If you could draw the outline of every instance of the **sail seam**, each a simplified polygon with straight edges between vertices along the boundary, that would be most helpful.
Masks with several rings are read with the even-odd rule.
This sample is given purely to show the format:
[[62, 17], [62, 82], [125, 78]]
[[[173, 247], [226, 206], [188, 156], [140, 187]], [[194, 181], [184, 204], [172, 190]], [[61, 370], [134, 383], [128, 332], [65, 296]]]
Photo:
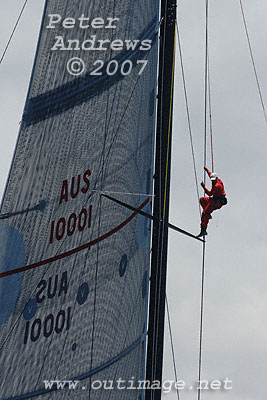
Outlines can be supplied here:
[[[86, 379], [102, 371], [112, 365], [118, 361], [123, 358], [136, 348], [143, 341], [144, 341], [146, 333], [143, 333], [140, 337], [127, 348], [117, 355], [100, 366], [81, 375], [77, 377], [70, 379], [72, 381], [81, 381]], [[55, 387], [51, 389], [42, 389], [29, 393], [24, 394], [6, 399], [7, 400], [20, 400], [27, 399], [45, 394], [55, 391], [59, 390], [61, 390], [56, 387]]]

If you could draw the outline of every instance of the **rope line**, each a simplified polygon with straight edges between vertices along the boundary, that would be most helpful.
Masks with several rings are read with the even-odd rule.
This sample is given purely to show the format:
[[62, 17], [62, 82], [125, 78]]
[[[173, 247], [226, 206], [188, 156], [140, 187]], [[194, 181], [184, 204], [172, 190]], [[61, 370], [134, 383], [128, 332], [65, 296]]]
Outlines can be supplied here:
[[[178, 381], [178, 376], [176, 363], [174, 346], [172, 330], [171, 323], [169, 306], [167, 296], [167, 294], [165, 298], [166, 303], [167, 317], [169, 330], [171, 346], [172, 355], [173, 365], [175, 378], [176, 384]], [[178, 387], [178, 385], [176, 385], [176, 387], [177, 399], [180, 400], [180, 395]]]
[[25, 0], [25, 1], [18, 17], [12, 32], [10, 36], [6, 46], [0, 60], [0, 64], [1, 64], [4, 58], [10, 44], [15, 32], [17, 27], [19, 23], [25, 8], [28, 1], [29, 0]]
[[213, 173], [214, 171], [214, 157], [213, 140], [213, 131], [212, 116], [212, 112], [211, 93], [211, 86], [210, 67], [210, 61], [209, 52], [208, 55], [208, 87], [209, 105], [209, 119], [210, 135], [211, 153], [212, 171]]
[[[204, 153], [203, 157], [204, 161], [204, 166], [206, 165], [207, 159], [207, 113], [208, 93], [208, 0], [206, 0], [206, 25], [205, 46], [205, 76], [204, 80], [205, 84], [204, 95]], [[204, 183], [206, 183], [206, 175], [204, 170]], [[205, 195], [205, 190], [204, 193]]]
[[[203, 341], [203, 337], [204, 303], [204, 294], [205, 272], [205, 258], [206, 244], [205, 239], [203, 243], [202, 262], [201, 285], [201, 293], [200, 316], [199, 343], [199, 351], [198, 374], [198, 389], [197, 396], [198, 400], [201, 400], [201, 388], [199, 384], [201, 380], [202, 366]], [[209, 62], [208, 55], [208, 36], [209, 8], [209, 4], [208, 0], [206, 0], [206, 18], [205, 23], [206, 27], [205, 48], [205, 75], [204, 82], [205, 86], [204, 95], [204, 157], [204, 165], [206, 165], [207, 155], [207, 113], [208, 91]], [[204, 170], [204, 184], [206, 181], [206, 175]]]
[[245, 29], [247, 39], [250, 53], [251, 59], [253, 65], [255, 76], [259, 94], [262, 107], [266, 124], [267, 126], [267, 116], [262, 93], [260, 86], [259, 79], [256, 67], [256, 65], [252, 49], [252, 47], [249, 35], [246, 19], [244, 10], [242, 2], [242, 0], [240, 0], [240, 5], [242, 16], [243, 21]]
[[196, 186], [197, 197], [197, 201], [199, 209], [199, 213], [201, 217], [201, 208], [199, 203], [200, 193], [199, 195], [198, 182], [197, 176], [196, 163], [194, 149], [192, 133], [192, 128], [190, 115], [188, 97], [186, 83], [183, 58], [181, 42], [178, 23], [178, 19], [177, 22], [176, 26], [177, 32], [177, 39], [179, 51], [181, 68], [183, 84], [184, 93], [186, 108], [187, 117], [189, 134], [191, 147], [192, 158], [193, 162], [194, 174]]
[[204, 311], [204, 293], [205, 273], [205, 254], [206, 244], [204, 240], [203, 247], [202, 267], [201, 288], [201, 297], [200, 318], [200, 325], [199, 346], [199, 353], [198, 374], [198, 400], [202, 399], [201, 398], [201, 389], [200, 385], [202, 369], [202, 364], [203, 344], [203, 331]]

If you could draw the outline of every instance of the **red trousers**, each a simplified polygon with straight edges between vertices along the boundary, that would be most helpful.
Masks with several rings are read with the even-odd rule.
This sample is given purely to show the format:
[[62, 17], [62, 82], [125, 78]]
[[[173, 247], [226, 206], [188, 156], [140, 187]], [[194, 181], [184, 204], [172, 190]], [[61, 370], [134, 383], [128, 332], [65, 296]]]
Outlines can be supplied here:
[[219, 209], [222, 207], [222, 204], [218, 203], [220, 202], [215, 202], [213, 198], [207, 197], [201, 197], [200, 200], [200, 205], [202, 206], [203, 210], [201, 218], [201, 228], [205, 228], [206, 230], [210, 217], [210, 215], [214, 210]]

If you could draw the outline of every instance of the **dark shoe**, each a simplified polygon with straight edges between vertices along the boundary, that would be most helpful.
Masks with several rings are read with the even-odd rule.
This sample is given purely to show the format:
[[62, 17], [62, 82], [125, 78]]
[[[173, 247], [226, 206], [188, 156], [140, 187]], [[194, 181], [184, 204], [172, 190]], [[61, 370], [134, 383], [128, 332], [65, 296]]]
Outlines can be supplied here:
[[201, 233], [200, 231], [199, 235], [196, 236], [199, 237], [203, 237], [209, 234], [207, 233], [206, 229], [201, 229]]

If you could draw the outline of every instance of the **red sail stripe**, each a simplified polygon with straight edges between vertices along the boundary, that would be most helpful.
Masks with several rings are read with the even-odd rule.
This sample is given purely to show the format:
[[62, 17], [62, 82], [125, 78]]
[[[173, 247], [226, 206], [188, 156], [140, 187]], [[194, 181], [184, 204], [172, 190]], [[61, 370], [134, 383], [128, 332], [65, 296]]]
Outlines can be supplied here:
[[[124, 221], [119, 225], [110, 231], [103, 235], [97, 238], [90, 242], [84, 244], [78, 247], [63, 253], [38, 262], [8, 271], [0, 273], [0, 278], [16, 274], [45, 265], [70, 256], [90, 247], [104, 240], [112, 235], [117, 232], [130, 222], [138, 213], [134, 212]], [[145, 207], [145, 205], [149, 203], [150, 199], [148, 198], [139, 206], [138, 211]]]

